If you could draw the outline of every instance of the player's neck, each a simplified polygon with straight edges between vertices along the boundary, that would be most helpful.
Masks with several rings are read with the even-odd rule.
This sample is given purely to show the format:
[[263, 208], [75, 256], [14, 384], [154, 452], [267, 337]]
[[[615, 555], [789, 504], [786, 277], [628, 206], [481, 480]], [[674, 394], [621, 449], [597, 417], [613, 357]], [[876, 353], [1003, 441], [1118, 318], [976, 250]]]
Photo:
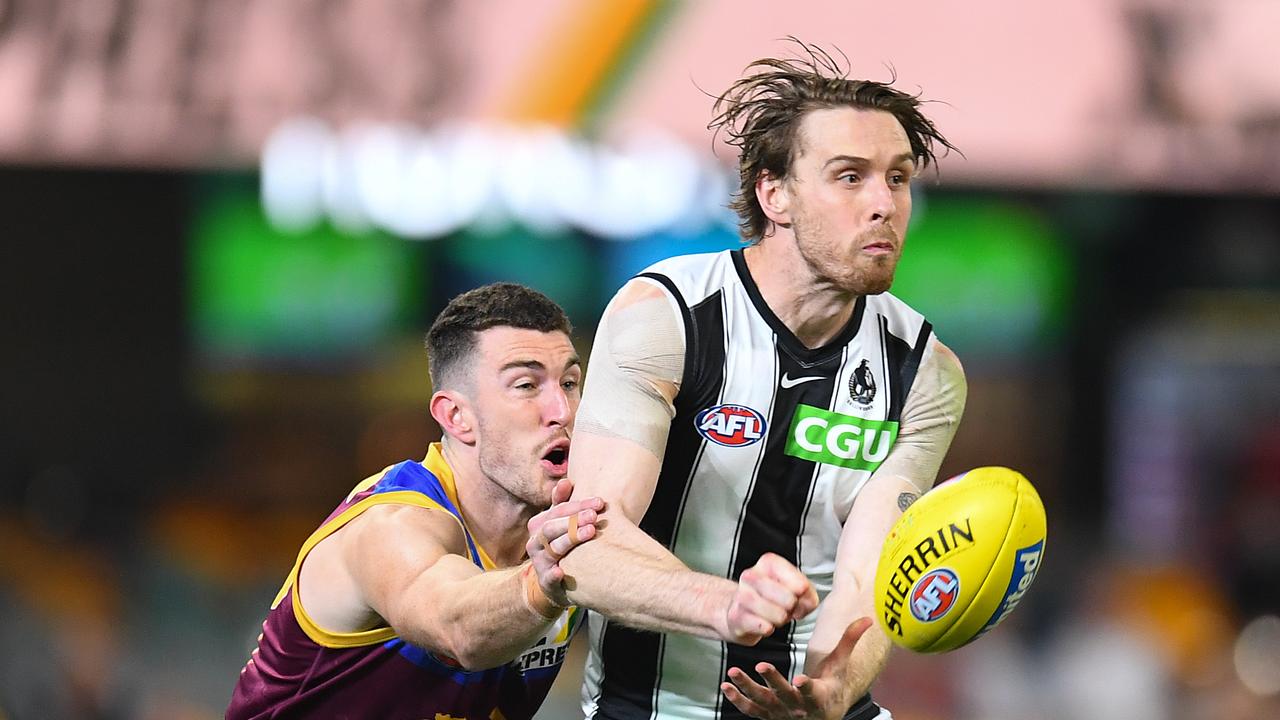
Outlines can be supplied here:
[[465, 525], [474, 540], [498, 567], [514, 566], [522, 561], [528, 536], [527, 523], [534, 513], [530, 508], [481, 473], [478, 461], [472, 457], [461, 457], [446, 444], [444, 451], [453, 471], [459, 507]]
[[824, 282], [815, 276], [795, 246], [795, 242], [782, 237], [775, 237], [743, 250], [747, 267], [763, 298], [770, 309], [805, 346], [811, 348], [821, 347], [836, 337], [849, 321], [858, 296]]

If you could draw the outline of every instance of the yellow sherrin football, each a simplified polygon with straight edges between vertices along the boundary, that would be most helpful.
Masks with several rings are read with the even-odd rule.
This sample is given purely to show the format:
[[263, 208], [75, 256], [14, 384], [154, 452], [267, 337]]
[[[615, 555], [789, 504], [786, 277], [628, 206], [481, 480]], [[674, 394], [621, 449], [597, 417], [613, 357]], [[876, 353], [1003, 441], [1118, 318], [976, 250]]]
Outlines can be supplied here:
[[874, 588], [877, 617], [882, 628], [896, 644], [918, 652], [935, 653], [959, 648], [994, 627], [1016, 607], [1035, 577], [1044, 555], [1047, 522], [1043, 505], [1032, 484], [1021, 474], [1005, 467], [980, 467], [937, 485], [909, 507], [887, 536], [877, 568]]

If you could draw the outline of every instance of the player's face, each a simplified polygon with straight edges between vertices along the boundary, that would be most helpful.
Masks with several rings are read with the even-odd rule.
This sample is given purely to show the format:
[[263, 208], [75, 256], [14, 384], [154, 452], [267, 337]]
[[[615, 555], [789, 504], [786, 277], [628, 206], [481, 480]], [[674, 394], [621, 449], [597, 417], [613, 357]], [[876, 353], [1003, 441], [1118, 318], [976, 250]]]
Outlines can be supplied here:
[[579, 358], [567, 336], [560, 332], [544, 332], [506, 327], [496, 327], [480, 332], [477, 343], [474, 398], [477, 427], [477, 448], [481, 472], [516, 497], [532, 506], [545, 507], [550, 505], [552, 488], [557, 480], [567, 475], [570, 434], [580, 399], [581, 368]]
[[915, 166], [908, 137], [900, 123], [889, 112], [846, 108], [813, 110], [803, 118], [797, 140], [798, 148], [787, 183], [792, 227], [801, 255], [818, 280], [859, 295], [882, 293], [889, 289], [903, 246], [912, 208], [910, 185]]

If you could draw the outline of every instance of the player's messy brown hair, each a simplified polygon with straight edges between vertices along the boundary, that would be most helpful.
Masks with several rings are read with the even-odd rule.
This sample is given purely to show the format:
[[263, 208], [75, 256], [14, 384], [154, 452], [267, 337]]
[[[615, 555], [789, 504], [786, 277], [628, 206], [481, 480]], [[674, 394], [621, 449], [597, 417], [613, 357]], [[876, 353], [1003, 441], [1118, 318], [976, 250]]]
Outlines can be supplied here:
[[881, 110], [894, 115], [906, 132], [917, 166], [922, 169], [935, 160], [934, 143], [951, 150], [955, 149], [920, 110], [921, 99], [890, 87], [897, 77], [891, 76], [889, 83], [850, 79], [847, 56], [842, 65], [823, 49], [791, 37], [790, 41], [800, 48], [798, 58], [764, 58], [747, 65], [747, 74], [717, 98], [712, 110], [717, 114], [707, 127], [715, 133], [724, 132], [728, 144], [739, 148], [739, 188], [729, 206], [739, 216], [739, 227], [744, 240], [753, 245], [769, 234], [771, 224], [754, 193], [757, 180], [764, 174], [780, 179], [787, 178], [797, 150], [797, 135], [804, 116], [813, 110], [844, 107]]
[[468, 364], [476, 347], [478, 332], [494, 327], [508, 327], [546, 332], [559, 331], [571, 336], [572, 326], [563, 309], [544, 294], [516, 283], [498, 282], [472, 289], [453, 298], [439, 314], [428, 331], [426, 345], [430, 366], [430, 375], [434, 389], [458, 387], [461, 380], [459, 369]]

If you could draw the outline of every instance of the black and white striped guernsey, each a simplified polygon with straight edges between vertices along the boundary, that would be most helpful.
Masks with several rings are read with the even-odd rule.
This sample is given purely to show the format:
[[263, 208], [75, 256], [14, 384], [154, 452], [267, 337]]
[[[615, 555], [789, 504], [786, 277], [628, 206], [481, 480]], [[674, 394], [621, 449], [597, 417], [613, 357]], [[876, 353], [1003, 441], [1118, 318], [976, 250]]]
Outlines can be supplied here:
[[[741, 250], [672, 258], [653, 265], [639, 276], [666, 288], [680, 307], [687, 341], [684, 374], [659, 479], [641, 527], [694, 570], [735, 579], [767, 551], [781, 555], [804, 571], [824, 598], [831, 590], [839, 537], [856, 495], [893, 446], [904, 403], [933, 329], [921, 315], [888, 293], [860, 298], [848, 324], [830, 344], [814, 349], [805, 348], [764, 302], [749, 273]], [[583, 708], [588, 718], [619, 720], [744, 717], [718, 690], [730, 666], [738, 666], [755, 676], [753, 665], [767, 660], [789, 678], [801, 669], [816, 615], [791, 624], [751, 648], [681, 635], [641, 632], [610, 623], [593, 612]], [[866, 696], [847, 717], [874, 718], [879, 710]]]

